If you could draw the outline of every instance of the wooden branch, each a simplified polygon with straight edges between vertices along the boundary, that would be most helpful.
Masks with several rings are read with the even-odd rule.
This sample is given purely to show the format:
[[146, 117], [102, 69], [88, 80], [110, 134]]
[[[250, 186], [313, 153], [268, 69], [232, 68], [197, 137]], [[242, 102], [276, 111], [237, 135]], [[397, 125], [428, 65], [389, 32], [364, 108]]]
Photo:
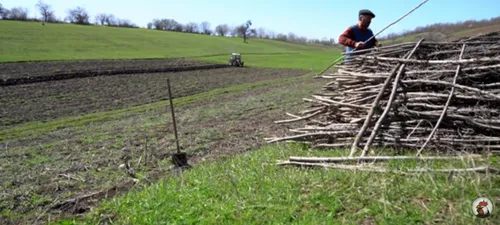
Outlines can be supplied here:
[[430, 156], [426, 157], [404, 156], [378, 156], [356, 157], [297, 157], [293, 156], [289, 157], [289, 162], [303, 162], [324, 163], [333, 163], [337, 162], [356, 161], [380, 161], [403, 160], [455, 160], [459, 159], [460, 160], [466, 158], [481, 158], [481, 155], [473, 154], [475, 155], [455, 156]]
[[[402, 64], [394, 80], [391, 94], [388, 101], [387, 105], [384, 110], [378, 121], [376, 123], [374, 129], [373, 129], [367, 144], [365, 145], [363, 150], [361, 154], [362, 158], [365, 155], [368, 150], [382, 123], [382, 122], [387, 115], [393, 103], [396, 92], [401, 75], [403, 72], [405, 68], [406, 64]], [[416, 45], [414, 49], [407, 58], [408, 59], [410, 59], [413, 54], [419, 46], [423, 39], [421, 39]]]
[[471, 59], [451, 60], [424, 60], [408, 59], [394, 58], [386, 57], [368, 56], [364, 56], [363, 58], [376, 60], [385, 61], [397, 62], [401, 63], [430, 64], [463, 64], [470, 63], [491, 62], [500, 62], [500, 58], [475, 58]]
[[[453, 85], [446, 103], [440, 116], [436, 124], [427, 139], [417, 153], [417, 156], [420, 156], [422, 151], [423, 151], [432, 138], [436, 132], [444, 117], [447, 111], [452, 98], [454, 94], [457, 78], [460, 72], [461, 66], [462, 65], [458, 65], [456, 71], [455, 75], [453, 79]], [[459, 58], [460, 59], [462, 59], [464, 51], [466, 47], [466, 44], [463, 44]]]
[[322, 110], [320, 110], [316, 112], [306, 116], [296, 118], [287, 120], [275, 121], [276, 124], [280, 124], [287, 123], [295, 122], [308, 119], [320, 114], [324, 111]]
[[[360, 130], [355, 139], [352, 145], [350, 155], [348, 156], [352, 157], [355, 154], [360, 137], [361, 138], [368, 127], [368, 126], [376, 108], [377, 107], [380, 100], [381, 99], [385, 89], [389, 84], [392, 79], [392, 76], [394, 76], [398, 70], [398, 69], [401, 65], [401, 64], [396, 66], [390, 76], [386, 78], [386, 79], [375, 100], [373, 101], [372, 106], [367, 115], [363, 125]], [[412, 54], [416, 49], [415, 47], [410, 55], [411, 56]]]
[[370, 166], [356, 165], [339, 165], [322, 163], [318, 163], [296, 162], [285, 161], [283, 162], [278, 162], [277, 165], [282, 166], [292, 165], [296, 166], [315, 167], [331, 168], [336, 169], [355, 171], [378, 172], [386, 173], [405, 174], [417, 174], [425, 172], [431, 172], [454, 173], [474, 172], [483, 173], [488, 173], [497, 175], [500, 174], [500, 169], [485, 166], [483, 167], [479, 167], [459, 169], [452, 168], [450, 169], [434, 169], [430, 168], [414, 169], [409, 169], [405, 171], [399, 170], [389, 170], [385, 168], [381, 167]]

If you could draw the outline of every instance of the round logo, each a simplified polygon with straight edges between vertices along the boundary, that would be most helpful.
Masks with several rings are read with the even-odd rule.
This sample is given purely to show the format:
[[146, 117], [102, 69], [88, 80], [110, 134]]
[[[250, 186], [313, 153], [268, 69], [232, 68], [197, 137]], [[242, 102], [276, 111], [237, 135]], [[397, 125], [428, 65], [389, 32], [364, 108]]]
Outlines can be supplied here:
[[492, 213], [493, 209], [493, 204], [489, 199], [484, 197], [480, 197], [475, 200], [472, 205], [472, 211], [474, 215], [478, 217], [483, 218], [489, 217]]

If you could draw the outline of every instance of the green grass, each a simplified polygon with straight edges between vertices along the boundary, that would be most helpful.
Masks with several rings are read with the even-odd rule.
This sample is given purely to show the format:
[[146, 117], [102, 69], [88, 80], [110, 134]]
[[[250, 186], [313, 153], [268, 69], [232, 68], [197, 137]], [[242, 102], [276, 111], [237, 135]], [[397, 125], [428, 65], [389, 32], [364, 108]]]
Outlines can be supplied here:
[[[310, 69], [314, 71], [318, 72], [325, 68], [340, 57], [340, 51], [316, 51], [314, 52], [303, 52], [299, 54], [279, 54], [275, 55], [255, 54], [245, 55], [243, 60], [245, 61], [245, 66], [258, 66], [274, 68], [287, 68]], [[213, 56], [209, 57], [201, 57], [197, 59], [203, 60], [210, 61], [218, 63], [226, 63], [228, 56]]]
[[[333, 61], [330, 54], [339, 53], [338, 49], [328, 48], [318, 45], [303, 45], [263, 39], [251, 39], [244, 44], [242, 38], [222, 37], [142, 29], [132, 29], [96, 26], [84, 26], [68, 24], [47, 24], [43, 27], [39, 22], [0, 21], [0, 62], [17, 61], [95, 59], [157, 58], [200, 57], [206, 56], [221, 55], [220, 62], [226, 63], [231, 52], [241, 52], [247, 60], [246, 54], [303, 53], [298, 56], [291, 57], [292, 61], [303, 58], [307, 59], [318, 52], [314, 59]], [[261, 63], [252, 62], [250, 55], [247, 63], [254, 65], [273, 65], [271, 61], [266, 60]], [[310, 62], [303, 67], [311, 68]], [[288, 57], [284, 56], [282, 60], [286, 61]], [[280, 62], [278, 63], [283, 66], [288, 65]], [[258, 57], [268, 57], [262, 55]]]
[[[38, 121], [28, 122], [11, 128], [0, 130], [0, 142], [15, 138], [21, 138], [34, 137], [57, 130], [67, 128], [81, 127], [91, 123], [101, 123], [110, 120], [119, 120], [135, 114], [139, 114], [151, 110], [156, 110], [169, 105], [169, 101], [165, 100], [147, 104], [120, 109], [71, 117], [44, 122]], [[310, 78], [312, 74], [310, 73], [301, 76], [282, 79], [268, 80], [259, 82], [237, 85], [225, 88], [220, 88], [197, 94], [179, 98], [173, 99], [174, 106], [178, 107], [188, 103], [205, 100], [208, 100], [220, 97], [228, 93], [234, 94], [243, 92], [270, 85], [291, 81], [298, 79]]]
[[[421, 224], [425, 222], [432, 224], [492, 224], [499, 221], [500, 217], [498, 213], [487, 219], [477, 219], [471, 212], [472, 201], [479, 196], [489, 197], [493, 202], [498, 202], [500, 180], [490, 175], [466, 174], [457, 174], [450, 179], [447, 174], [437, 174], [425, 173], [414, 176], [404, 176], [391, 173], [381, 174], [366, 172], [349, 172], [320, 169], [307, 169], [280, 167], [273, 164], [278, 160], [284, 160], [293, 155], [312, 156], [334, 156], [345, 155], [347, 151], [314, 152], [308, 153], [306, 148], [299, 145], [273, 145], [257, 151], [231, 158], [227, 158], [214, 163], [203, 163], [185, 173], [173, 175], [158, 183], [141, 190], [132, 191], [124, 197], [105, 202], [99, 209], [91, 214], [84, 223], [95, 224], [99, 221], [111, 221], [115, 224], [311, 224], [360, 224], [364, 222], [370, 222], [378, 224]], [[405, 168], [423, 166], [438, 168], [454, 166], [471, 166], [471, 162], [456, 161], [424, 165], [424, 163], [411, 162], [406, 164], [399, 162], [390, 163], [390, 168]], [[499, 163], [497, 157], [474, 164]]]

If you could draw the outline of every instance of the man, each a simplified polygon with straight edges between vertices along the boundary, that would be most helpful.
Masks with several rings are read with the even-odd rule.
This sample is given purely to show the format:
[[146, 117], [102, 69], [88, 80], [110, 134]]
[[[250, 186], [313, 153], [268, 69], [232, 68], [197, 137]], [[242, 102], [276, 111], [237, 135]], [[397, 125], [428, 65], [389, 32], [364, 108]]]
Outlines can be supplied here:
[[[346, 46], [346, 52], [351, 52], [355, 50], [368, 49], [375, 47], [379, 47], [380, 45], [376, 38], [372, 38], [369, 42], [365, 42], [369, 39], [374, 35], [372, 31], [369, 27], [372, 19], [375, 18], [375, 14], [369, 10], [365, 9], [359, 11], [358, 17], [359, 19], [358, 23], [349, 27], [340, 35], [339, 40], [339, 44]], [[345, 55], [345, 59], [349, 59], [349, 55]]]

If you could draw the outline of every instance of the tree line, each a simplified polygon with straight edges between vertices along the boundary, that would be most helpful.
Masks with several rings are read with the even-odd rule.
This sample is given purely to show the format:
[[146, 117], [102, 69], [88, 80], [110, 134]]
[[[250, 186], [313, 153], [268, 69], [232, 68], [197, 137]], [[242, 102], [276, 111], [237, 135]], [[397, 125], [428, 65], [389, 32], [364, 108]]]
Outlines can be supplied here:
[[[313, 43], [327, 45], [334, 45], [336, 41], [332, 38], [314, 39], [309, 39], [303, 36], [299, 36], [292, 32], [287, 34], [270, 31], [264, 28], [253, 28], [251, 19], [239, 25], [233, 26], [226, 24], [222, 24], [218, 25], [213, 28], [209, 22], [205, 21], [200, 23], [192, 22], [183, 24], [173, 19], [162, 18], [160, 19], [154, 19], [147, 24], [146, 28], [151, 29], [169, 31], [222, 36], [241, 37], [245, 43], [250, 38], [262, 38], [294, 43], [305, 44]], [[11, 9], [4, 8], [0, 2], [0, 19], [6, 20], [29, 21], [34, 21], [46, 23], [69, 23], [83, 25], [93, 25], [110, 26], [132, 28], [141, 28], [127, 19], [118, 18], [112, 14], [106, 13], [97, 13], [93, 19], [84, 7], [79, 6], [68, 10], [64, 19], [57, 18], [52, 6], [40, 0], [35, 6], [40, 17], [30, 18], [28, 9], [23, 7], [15, 7]]]
[[[28, 15], [28, 9], [23, 7], [15, 7], [11, 9], [4, 8], [0, 2], [0, 18], [4, 20], [30, 21], [34, 21], [48, 23], [70, 23], [82, 25], [92, 25], [90, 15], [86, 9], [82, 7], [76, 7], [68, 10], [66, 16], [62, 19], [56, 17], [55, 12], [52, 8], [52, 6], [40, 0], [35, 6], [39, 13], [41, 17], [30, 18]], [[138, 28], [140, 27], [126, 19], [116, 18], [113, 14], [100, 13], [95, 16], [94, 20], [94, 24], [99, 25], [113, 26], [120, 27]]]

